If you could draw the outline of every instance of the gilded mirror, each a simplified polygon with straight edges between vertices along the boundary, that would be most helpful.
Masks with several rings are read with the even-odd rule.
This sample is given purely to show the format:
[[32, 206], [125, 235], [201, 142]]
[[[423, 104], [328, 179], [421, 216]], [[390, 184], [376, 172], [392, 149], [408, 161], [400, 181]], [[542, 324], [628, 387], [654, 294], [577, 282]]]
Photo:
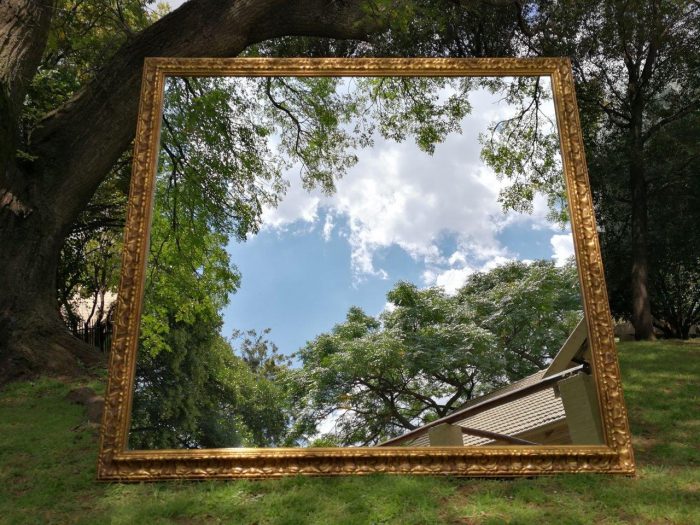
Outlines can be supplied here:
[[570, 69], [563, 59], [153, 59], [145, 62], [120, 288], [98, 471], [101, 480], [322, 475], [381, 472], [494, 476], [589, 471], [632, 474], [634, 467]]

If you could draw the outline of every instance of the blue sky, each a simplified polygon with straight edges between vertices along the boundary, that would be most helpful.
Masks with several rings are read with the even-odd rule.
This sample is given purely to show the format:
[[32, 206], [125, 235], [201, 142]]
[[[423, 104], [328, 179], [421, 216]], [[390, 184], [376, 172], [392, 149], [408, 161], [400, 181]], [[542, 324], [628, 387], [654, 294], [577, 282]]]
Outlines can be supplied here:
[[572, 253], [570, 233], [547, 222], [544, 199], [536, 199], [533, 214], [503, 214], [496, 197], [504, 184], [480, 159], [478, 136], [492, 122], [514, 111], [486, 91], [477, 91], [469, 98], [474, 110], [462, 123], [463, 134], [453, 134], [437, 147], [432, 157], [420, 151], [410, 138], [400, 144], [376, 137], [374, 147], [358, 151], [359, 161], [337, 185], [337, 191], [332, 197], [302, 189], [296, 168], [286, 173], [290, 186], [278, 208], [264, 210], [262, 231], [243, 243], [232, 241], [227, 249], [242, 275], [242, 285], [224, 312], [224, 336], [230, 336], [234, 328], [240, 330], [272, 328], [268, 338], [277, 344], [283, 353], [290, 354], [321, 333], [342, 322], [350, 306], [358, 306], [375, 316], [386, 307], [386, 293], [399, 280], [408, 280], [420, 286], [443, 286], [448, 293], [454, 292], [472, 272], [489, 269], [512, 259], [554, 258], [561, 262]]
[[[291, 225], [285, 233], [267, 230], [244, 243], [233, 242], [228, 248], [243, 277], [241, 289], [234, 295], [224, 313], [224, 335], [229, 336], [234, 329], [254, 329], [273, 328], [269, 338], [277, 344], [284, 353], [292, 353], [314, 337], [342, 321], [350, 306], [360, 306], [369, 314], [376, 315], [386, 307], [386, 294], [397, 281], [404, 280], [425, 285], [424, 264], [414, 259], [397, 245], [381, 248], [374, 255], [374, 261], [388, 273], [387, 279], [380, 275], [369, 275], [358, 281], [350, 266], [351, 249], [347, 239], [347, 224], [338, 225], [326, 241], [320, 228], [310, 228], [303, 221]], [[520, 259], [550, 258], [554, 252], [550, 242], [552, 232], [544, 229], [532, 230], [529, 225], [515, 224], [505, 228], [497, 237]], [[447, 252], [455, 253], [447, 247], [455, 244], [451, 238], [440, 245]], [[325, 213], [321, 211], [320, 221], [325, 220]]]
[[349, 264], [351, 253], [350, 245], [340, 232], [345, 228], [339, 227], [325, 240], [319, 228], [309, 229], [307, 225], [298, 223], [290, 226], [286, 233], [267, 230], [245, 243], [233, 243], [229, 250], [242, 275], [242, 287], [232, 298], [230, 306], [225, 310], [224, 334], [229, 336], [233, 328], [254, 329], [273, 328], [269, 338], [277, 344], [284, 353], [290, 353], [298, 349], [309, 339], [327, 330], [342, 319], [350, 306], [361, 306], [367, 313], [378, 314], [385, 307], [385, 294], [396, 281], [401, 279], [416, 282], [421, 281], [421, 268], [407, 253], [395, 246], [382, 249], [376, 256], [378, 261], [392, 272], [389, 280], [376, 276], [368, 276], [360, 282], [356, 281]]

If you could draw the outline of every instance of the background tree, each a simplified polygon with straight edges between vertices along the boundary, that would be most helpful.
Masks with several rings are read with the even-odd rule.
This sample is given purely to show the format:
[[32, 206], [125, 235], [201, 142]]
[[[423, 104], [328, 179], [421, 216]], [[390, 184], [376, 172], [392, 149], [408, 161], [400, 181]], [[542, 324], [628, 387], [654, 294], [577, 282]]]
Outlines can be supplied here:
[[537, 261], [530, 263], [514, 262], [495, 268], [491, 271], [472, 275], [458, 293], [459, 299], [473, 308], [480, 327], [494, 334], [500, 358], [497, 368], [502, 374], [501, 379], [495, 383], [501, 385], [510, 383], [546, 367], [548, 360], [554, 356], [583, 315], [579, 284], [575, 261], [571, 258], [567, 264], [557, 268], [552, 261]]
[[[669, 183], [688, 189], [688, 178], [678, 177], [679, 168], [692, 163], [695, 155], [691, 148], [672, 148], [680, 157], [670, 164], [654, 142], [661, 139], [665, 128], [679, 121], [696, 126], [700, 102], [700, 35], [697, 30], [700, 20], [700, 7], [697, 2], [663, 0], [643, 1], [592, 0], [583, 2], [515, 1], [511, 5], [519, 29], [511, 34], [510, 51], [524, 56], [569, 56], [572, 61], [598, 221], [603, 230], [602, 240], [614, 314], [631, 319], [638, 339], [654, 338], [653, 321], [662, 326], [675, 322], [662, 305], [668, 300], [652, 294], [661, 293], [661, 287], [651, 283], [663, 270], [651, 247], [658, 236], [650, 231], [656, 228], [662, 236], [677, 239], [670, 252], [684, 252], [687, 260], [698, 258], [698, 251], [665, 228], [662, 215], [652, 215], [663, 206], [654, 202]], [[506, 204], [513, 207], [526, 206], [534, 193], [540, 190], [541, 175], [536, 171], [516, 170], [505, 174], [517, 183]], [[438, 39], [451, 54], [465, 56], [457, 42], [449, 44]], [[694, 286], [690, 274], [685, 273], [684, 284], [678, 290]], [[464, 34], [448, 33], [456, 40], [463, 39]], [[665, 176], [669, 172], [677, 173], [670, 180]], [[520, 153], [527, 149], [520, 139]], [[514, 167], [512, 161], [502, 167]]]
[[[132, 141], [143, 60], [144, 56], [236, 56], [250, 45], [285, 35], [303, 34], [339, 38], [363, 38], [373, 28], [378, 18], [369, 16], [360, 2], [298, 1], [264, 1], [252, 7], [247, 4], [193, 0], [143, 30], [130, 24], [122, 9], [104, 9], [122, 27], [117, 44], [98, 47], [103, 52], [66, 93], [67, 100], [53, 99], [49, 112], [32, 120], [23, 120], [23, 105], [30, 87], [47, 55], [47, 44], [60, 29], [54, 3], [35, 0], [11, 0], [0, 5], [0, 116], [0, 246], [0, 365], [4, 379], [35, 370], [75, 373], [78, 361], [95, 362], [95, 353], [75, 341], [66, 330], [56, 305], [56, 272], [61, 249], [74, 223]], [[70, 26], [77, 28], [80, 20], [66, 19]], [[133, 5], [143, 14], [143, 4], [134, 0]]]
[[239, 341], [238, 346], [233, 345], [235, 354], [241, 358], [250, 372], [245, 382], [239, 382], [236, 377], [229, 383], [241, 388], [239, 398], [239, 415], [246, 423], [248, 430], [247, 446], [290, 446], [289, 431], [297, 409], [293, 404], [291, 376], [292, 359], [279, 353], [276, 345], [267, 338], [271, 330], [265, 329], [259, 334], [254, 330], [249, 330], [243, 333], [234, 333], [234, 341]]
[[292, 361], [290, 357], [279, 353], [279, 349], [276, 344], [266, 338], [272, 330], [268, 328], [258, 334], [256, 330], [248, 330], [244, 332], [237, 330], [233, 332], [233, 339], [241, 341], [237, 351], [253, 372], [260, 374], [261, 376], [273, 379], [282, 368], [290, 366]]
[[[593, 191], [599, 206], [599, 220], [606, 232], [621, 228], [610, 223], [619, 220], [619, 211], [610, 209], [624, 207], [629, 257], [612, 257], [607, 267], [608, 280], [618, 281], [622, 269], [614, 264], [627, 258], [630, 270], [628, 283], [613, 285], [626, 290], [631, 304], [621, 312], [629, 312], [639, 339], [653, 338], [653, 315], [649, 277], [657, 270], [652, 267], [650, 223], [662, 228], [661, 217], [650, 216], [658, 193], [649, 190], [664, 186], [664, 171], [657, 169], [661, 159], [652, 153], [655, 149], [653, 144], [669, 124], [689, 118], [700, 109], [699, 79], [700, 7], [697, 2], [649, 1], [599, 1], [562, 3], [536, 2], [524, 4], [522, 10], [524, 43], [531, 52], [539, 54], [566, 54], [572, 58], [581, 110]], [[684, 150], [681, 165], [693, 157]], [[615, 246], [608, 246], [606, 252], [615, 251]]]
[[[577, 273], [573, 262], [559, 269], [547, 260], [529, 264], [512, 262], [488, 272], [473, 274], [455, 296], [449, 296], [440, 288], [419, 289], [410, 283], [399, 283], [386, 295], [391, 307], [375, 319], [358, 308], [351, 308], [344, 323], [335, 326], [331, 332], [320, 335], [297, 353], [303, 367], [293, 375], [297, 390], [298, 417], [290, 436], [322, 445], [373, 445], [454, 411], [470, 399], [544, 368], [582, 316]], [[327, 435], [317, 436], [320, 429]]]
[[144, 346], [140, 347], [137, 363], [129, 443], [131, 449], [221, 447], [225, 446], [234, 447], [243, 445], [247, 428], [238, 410], [238, 388], [228, 383], [225, 379], [233, 378], [245, 386], [247, 368], [243, 362], [234, 358], [231, 348], [218, 334], [216, 328], [199, 319], [194, 323], [179, 322], [172, 319], [167, 326], [167, 333], [163, 334], [158, 351], [151, 353]]
[[[196, 322], [172, 321], [163, 339], [164, 346], [156, 353], [151, 353], [141, 346], [137, 365], [129, 444], [132, 449], [243, 447], [268, 447], [284, 444], [292, 416], [286, 377], [288, 370], [286, 362], [273, 361], [274, 354], [263, 355], [266, 365], [264, 369], [256, 368], [217, 332], [220, 326], [214, 326], [197, 318]], [[266, 349], [258, 344], [258, 351]]]
[[650, 192], [653, 197], [650, 201], [650, 258], [651, 262], [650, 287], [651, 303], [656, 325], [666, 336], [687, 339], [691, 328], [700, 324], [700, 229], [692, 226], [700, 223], [700, 180], [696, 163], [700, 158], [700, 111], [696, 111], [693, 115], [671, 124], [657, 134], [649, 146], [649, 164]]

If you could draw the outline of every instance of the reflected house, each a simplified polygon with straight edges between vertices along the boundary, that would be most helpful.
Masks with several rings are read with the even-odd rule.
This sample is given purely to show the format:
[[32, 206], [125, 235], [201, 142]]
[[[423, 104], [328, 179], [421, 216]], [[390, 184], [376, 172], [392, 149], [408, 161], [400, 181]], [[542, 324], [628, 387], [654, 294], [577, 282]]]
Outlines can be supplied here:
[[587, 342], [587, 327], [584, 319], [577, 326], [547, 368], [483, 396], [470, 400], [466, 405], [447, 416], [429, 423], [395, 438], [383, 442], [378, 446], [453, 446], [526, 445], [603, 444], [601, 421], [595, 384], [590, 372], [590, 353]]

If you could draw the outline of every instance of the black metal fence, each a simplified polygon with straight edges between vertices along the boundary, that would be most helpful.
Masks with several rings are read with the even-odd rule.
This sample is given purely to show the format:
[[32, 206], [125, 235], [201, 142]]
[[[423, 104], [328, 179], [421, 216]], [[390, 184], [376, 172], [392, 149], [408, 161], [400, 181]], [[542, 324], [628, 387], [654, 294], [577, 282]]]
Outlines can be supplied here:
[[103, 352], [108, 352], [110, 348], [113, 329], [112, 321], [108, 319], [101, 322], [95, 323], [87, 323], [81, 320], [74, 327], [70, 327], [71, 331], [75, 336], [93, 346], [98, 348]]

